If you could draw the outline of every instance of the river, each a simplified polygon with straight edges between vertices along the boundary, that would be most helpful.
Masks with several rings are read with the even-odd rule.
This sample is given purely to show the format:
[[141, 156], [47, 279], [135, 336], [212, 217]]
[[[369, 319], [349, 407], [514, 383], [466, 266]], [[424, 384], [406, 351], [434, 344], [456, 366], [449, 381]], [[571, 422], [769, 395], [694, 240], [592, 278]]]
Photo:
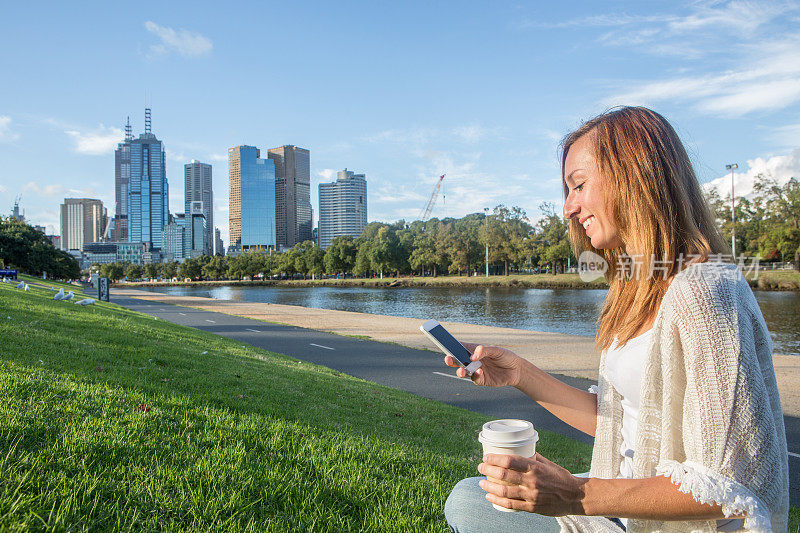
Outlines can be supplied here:
[[[434, 318], [438, 320], [588, 336], [593, 336], [596, 331], [596, 322], [607, 290], [574, 289], [465, 288], [451, 287], [400, 288], [320, 287], [264, 287], [242, 286], [192, 287], [151, 287], [146, 290], [175, 295], [194, 296], [245, 302], [261, 302], [425, 319]], [[773, 339], [775, 353], [800, 355], [800, 294], [795, 292], [754, 291]]]

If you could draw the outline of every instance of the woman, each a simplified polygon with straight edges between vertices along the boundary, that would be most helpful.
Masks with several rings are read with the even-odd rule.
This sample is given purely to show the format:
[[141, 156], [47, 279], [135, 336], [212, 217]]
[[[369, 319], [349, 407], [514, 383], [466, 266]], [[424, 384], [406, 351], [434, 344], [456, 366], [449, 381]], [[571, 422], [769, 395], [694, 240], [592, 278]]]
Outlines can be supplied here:
[[[470, 378], [479, 386], [515, 386], [568, 424], [596, 438], [589, 477], [577, 477], [541, 456], [486, 455], [478, 468], [480, 474], [511, 483], [503, 486], [478, 477], [460, 481], [447, 500], [445, 514], [452, 531], [621, 531], [786, 531], [788, 516], [788, 460], [784, 424], [772, 361], [772, 344], [761, 313], [750, 288], [735, 266], [719, 261], [720, 254], [730, 253], [716, 228], [683, 145], [666, 119], [649, 109], [627, 107], [597, 116], [568, 136], [563, 143], [562, 176], [571, 241], [576, 257], [587, 250], [602, 256], [609, 266], [605, 275], [610, 287], [600, 318], [596, 341], [601, 354], [597, 394], [574, 389], [506, 349], [466, 345], [483, 366]], [[491, 503], [528, 513], [504, 513], [493, 510]], [[448, 355], [444, 363], [457, 368], [457, 363]]]

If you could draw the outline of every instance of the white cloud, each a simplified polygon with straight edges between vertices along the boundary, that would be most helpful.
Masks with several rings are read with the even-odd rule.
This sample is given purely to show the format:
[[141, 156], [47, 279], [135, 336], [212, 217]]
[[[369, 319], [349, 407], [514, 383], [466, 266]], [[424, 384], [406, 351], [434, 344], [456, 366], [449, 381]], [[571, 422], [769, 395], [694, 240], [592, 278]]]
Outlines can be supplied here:
[[321, 181], [322, 180], [328, 181], [332, 180], [337, 177], [337, 170], [327, 168], [316, 172]]
[[185, 156], [183, 152], [177, 152], [167, 149], [165, 149], [167, 159], [174, 162], [183, 163], [188, 163], [189, 159]]
[[783, 147], [796, 147], [800, 141], [800, 123], [796, 124], [791, 124], [776, 128], [771, 133], [770, 138], [776, 143]]
[[124, 137], [124, 133], [122, 129], [115, 127], [107, 127], [101, 124], [97, 129], [87, 132], [82, 132], [75, 129], [69, 129], [64, 132], [74, 141], [74, 150], [78, 153], [89, 155], [103, 155], [111, 152], [115, 149], [117, 144], [122, 141]]
[[455, 140], [468, 144], [474, 144], [491, 136], [500, 136], [500, 128], [489, 128], [476, 124], [468, 124], [453, 127], [447, 130], [432, 128], [389, 129], [364, 137], [363, 140], [370, 143], [388, 143], [409, 146], [426, 146], [435, 143], [443, 143], [452, 144]]
[[695, 13], [669, 21], [668, 26], [670, 30], [676, 33], [686, 33], [708, 28], [718, 32], [722, 28], [729, 28], [734, 31], [751, 33], [776, 17], [797, 8], [791, 3], [736, 1], [725, 3], [699, 3], [695, 5]]
[[9, 116], [0, 115], [0, 142], [10, 142], [15, 140], [19, 138], [18, 134], [12, 132], [10, 127], [12, 120]]
[[[759, 157], [746, 162], [747, 168], [744, 172], [734, 173], [734, 191], [737, 197], [744, 196], [752, 199], [755, 177], [760, 174], [773, 178], [781, 185], [786, 183], [792, 177], [800, 179], [800, 148], [787, 155], [781, 155], [764, 158]], [[728, 173], [722, 176], [704, 184], [703, 188], [707, 190], [716, 188], [722, 198], [730, 195], [731, 183], [731, 175]]]
[[473, 144], [478, 142], [486, 136], [489, 132], [487, 129], [481, 126], [472, 124], [474, 125], [470, 125], [457, 127], [452, 130], [452, 134], [459, 138], [465, 142]]
[[97, 193], [93, 188], [81, 189], [67, 188], [60, 184], [48, 184], [42, 185], [33, 181], [29, 181], [23, 188], [23, 193], [32, 193], [37, 196], [58, 197], [75, 197], [98, 198]]
[[4, 193], [7, 192], [7, 188], [5, 186], [1, 185], [0, 186], [0, 193]]
[[687, 75], [654, 81], [637, 83], [625, 82], [625, 89], [605, 100], [605, 105], [651, 105], [656, 102], [667, 101], [688, 102], [701, 112], [725, 116], [741, 116], [752, 112], [782, 109], [800, 100], [800, 39], [792, 37], [776, 41], [771, 41], [743, 48], [749, 57], [741, 59], [741, 68], [709, 74]]
[[[583, 17], [553, 23], [524, 20], [516, 26], [523, 28], [531, 27], [551, 29], [599, 27], [616, 28], [624, 28], [633, 40], [621, 39], [609, 39], [610, 34], [601, 35], [601, 42], [620, 45], [641, 42], [649, 38], [697, 33], [702, 30], [709, 30], [714, 32], [733, 31], [750, 34], [784, 14], [797, 10], [798, 6], [793, 2], [746, 1], [736, 0], [729, 2], [707, 1], [693, 2], [690, 7], [691, 12], [685, 15], [667, 14], [633, 15], [622, 13], [602, 14]], [[631, 28], [637, 28], [632, 31], [627, 31]]]
[[202, 55], [210, 52], [213, 47], [212, 41], [199, 33], [193, 32], [183, 29], [176, 30], [170, 27], [165, 26], [161, 26], [151, 21], [147, 21], [144, 25], [147, 31], [157, 36], [160, 40], [159, 44], [151, 45], [150, 48], [151, 55], [163, 55], [173, 51], [185, 57], [193, 57]]

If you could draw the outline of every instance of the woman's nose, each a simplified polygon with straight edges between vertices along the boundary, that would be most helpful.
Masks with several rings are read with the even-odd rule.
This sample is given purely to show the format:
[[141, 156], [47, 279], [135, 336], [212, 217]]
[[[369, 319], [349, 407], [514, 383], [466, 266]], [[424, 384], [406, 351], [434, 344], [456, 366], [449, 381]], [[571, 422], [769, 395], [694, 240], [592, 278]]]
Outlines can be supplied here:
[[563, 210], [563, 214], [565, 218], [570, 219], [574, 216], [577, 215], [580, 210], [579, 205], [575, 202], [572, 194], [570, 193], [566, 198]]

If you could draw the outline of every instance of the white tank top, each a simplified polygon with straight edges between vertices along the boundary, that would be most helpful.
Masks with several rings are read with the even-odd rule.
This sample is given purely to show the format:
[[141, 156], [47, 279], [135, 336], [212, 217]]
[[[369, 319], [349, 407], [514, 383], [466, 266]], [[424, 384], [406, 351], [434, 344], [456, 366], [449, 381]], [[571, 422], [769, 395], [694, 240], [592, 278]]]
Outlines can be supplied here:
[[[620, 478], [633, 479], [633, 460], [641, 396], [641, 385], [653, 328], [631, 339], [619, 349], [616, 337], [606, 352], [606, 375], [612, 386], [622, 396], [623, 419], [621, 431], [622, 441], [619, 452], [622, 456], [620, 467]], [[742, 527], [741, 520], [737, 519], [717, 520], [717, 531], [736, 531]], [[621, 519], [623, 523], [627, 528], [627, 519]]]

